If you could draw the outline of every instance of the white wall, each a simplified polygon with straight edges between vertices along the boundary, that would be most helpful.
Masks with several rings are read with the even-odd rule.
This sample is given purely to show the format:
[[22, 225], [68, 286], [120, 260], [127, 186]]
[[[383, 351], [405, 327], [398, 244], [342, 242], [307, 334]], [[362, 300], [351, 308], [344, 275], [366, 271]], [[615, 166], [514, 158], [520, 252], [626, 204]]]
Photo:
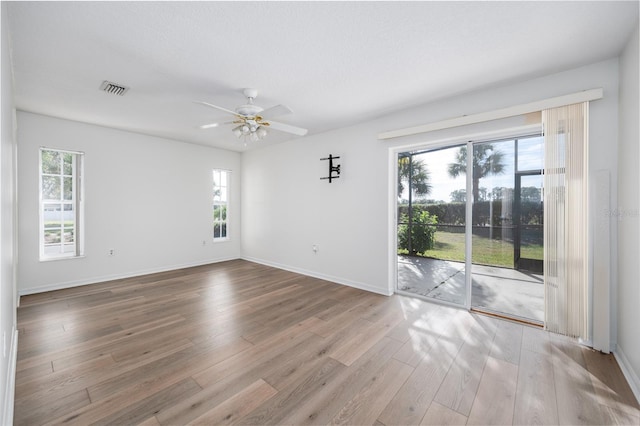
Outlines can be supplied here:
[[[24, 294], [158, 271], [236, 258], [240, 257], [240, 191], [240, 153], [233, 152], [65, 120], [19, 111], [17, 119], [19, 218], [19, 247], [18, 286], [20, 294]], [[38, 151], [41, 146], [84, 152], [85, 228], [85, 256], [81, 258], [40, 262], [38, 244]], [[212, 171], [215, 167], [231, 170], [230, 242], [212, 243]], [[115, 256], [108, 256], [109, 249], [115, 249]]]
[[[243, 257], [257, 261], [381, 293], [388, 295], [385, 263], [387, 258], [386, 235], [387, 230], [386, 199], [387, 178], [386, 169], [386, 146], [376, 142], [376, 129], [369, 126], [358, 126], [305, 138], [243, 154], [242, 205], [242, 241]], [[341, 157], [336, 163], [341, 164], [342, 172], [340, 178], [330, 183], [319, 178], [328, 174], [328, 161], [319, 161], [330, 154]], [[317, 255], [312, 250], [313, 244], [319, 245]]]
[[14, 233], [16, 192], [15, 191], [15, 156], [14, 115], [10, 45], [8, 23], [5, 1], [1, 5], [1, 78], [0, 82], [1, 92], [1, 100], [0, 181], [0, 232], [1, 236], [0, 253], [0, 326], [2, 335], [0, 365], [0, 424], [11, 424], [13, 409], [13, 381], [15, 372], [16, 330], [16, 305], [17, 299], [14, 275], [15, 245]]
[[618, 221], [618, 260], [617, 265], [619, 281], [618, 286], [618, 330], [616, 355], [626, 369], [627, 376], [634, 387], [635, 395], [640, 401], [640, 332], [638, 328], [640, 324], [640, 269], [639, 265], [640, 251], [640, 178], [639, 167], [640, 163], [639, 84], [640, 75], [639, 68], [639, 33], [637, 27], [620, 58], [620, 141], [618, 155], [619, 166], [618, 193], [618, 206], [612, 217], [612, 221]]
[[[452, 131], [408, 137], [387, 142], [377, 140], [377, 133], [511, 106], [594, 88], [604, 88], [604, 98], [590, 104], [590, 175], [601, 169], [609, 170], [614, 184], [617, 178], [618, 60], [612, 59], [584, 67], [534, 79], [522, 83], [496, 87], [435, 102], [355, 126], [295, 140], [279, 145], [245, 153], [243, 157], [243, 182], [242, 243], [243, 257], [386, 294], [392, 291], [390, 276], [392, 268], [389, 232], [389, 187], [395, 181], [390, 174], [389, 148], [455, 136]], [[341, 156], [343, 171], [340, 179], [332, 184], [318, 179], [326, 173], [326, 163], [318, 160], [330, 154]], [[612, 260], [617, 246], [616, 223], [612, 223]], [[456, 130], [460, 135], [480, 131], [472, 127]], [[316, 255], [311, 250], [312, 244], [319, 244], [320, 250]], [[617, 271], [612, 267], [612, 280], [614, 284]], [[611, 322], [612, 335], [615, 335], [615, 322]], [[618, 201], [613, 193], [612, 206]], [[592, 218], [595, 210], [591, 205]]]

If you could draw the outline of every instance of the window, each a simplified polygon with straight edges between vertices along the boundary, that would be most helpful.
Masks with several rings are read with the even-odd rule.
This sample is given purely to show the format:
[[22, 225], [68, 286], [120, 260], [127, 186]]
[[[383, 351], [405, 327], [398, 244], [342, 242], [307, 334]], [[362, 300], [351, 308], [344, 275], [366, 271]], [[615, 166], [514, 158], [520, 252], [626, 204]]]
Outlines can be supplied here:
[[76, 257], [83, 255], [82, 232], [82, 192], [81, 183], [83, 154], [81, 153], [41, 148], [39, 161], [40, 207], [39, 213], [40, 219], [40, 260], [46, 260]]
[[216, 169], [213, 172], [213, 237], [214, 241], [220, 241], [228, 239], [228, 194], [230, 171]]

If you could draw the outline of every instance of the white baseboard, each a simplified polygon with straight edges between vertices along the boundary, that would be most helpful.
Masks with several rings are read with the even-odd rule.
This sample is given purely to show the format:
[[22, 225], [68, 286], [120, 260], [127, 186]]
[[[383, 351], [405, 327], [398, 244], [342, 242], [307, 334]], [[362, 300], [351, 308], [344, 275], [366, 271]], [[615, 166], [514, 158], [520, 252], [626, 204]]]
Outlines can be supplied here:
[[393, 294], [368, 284], [345, 279], [340, 277], [333, 276], [303, 269], [291, 266], [256, 258], [245, 256], [243, 256], [242, 259], [272, 267], [285, 270], [320, 279], [344, 285], [362, 290], [387, 296], [391, 296]]
[[211, 259], [204, 261], [148, 269], [129, 272], [118, 274], [93, 277], [86, 279], [63, 282], [37, 287], [33, 287], [25, 289], [20, 289], [18, 292], [19, 296], [23, 296], [33, 294], [87, 285], [110, 281], [163, 272], [211, 264], [238, 259], [238, 257], [223, 258]]
[[626, 379], [629, 384], [631, 389], [635, 396], [637, 401], [640, 403], [640, 379], [629, 362], [618, 344], [613, 353]]
[[16, 365], [17, 361], [18, 331], [14, 328], [12, 331], [13, 336], [11, 340], [11, 346], [9, 350], [8, 370], [7, 373], [5, 387], [5, 399], [3, 402], [3, 406], [2, 425], [9, 425], [13, 424], [14, 403], [15, 387]]

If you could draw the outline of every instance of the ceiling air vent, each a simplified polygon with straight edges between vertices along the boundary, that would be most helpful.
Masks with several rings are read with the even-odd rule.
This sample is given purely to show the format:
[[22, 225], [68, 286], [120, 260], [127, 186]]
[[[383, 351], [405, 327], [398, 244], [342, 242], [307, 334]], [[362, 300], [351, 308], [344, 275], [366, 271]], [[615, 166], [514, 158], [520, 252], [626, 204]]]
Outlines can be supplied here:
[[122, 96], [129, 90], [129, 88], [122, 85], [107, 81], [105, 81], [101, 84], [100, 89], [108, 93], [117, 95]]

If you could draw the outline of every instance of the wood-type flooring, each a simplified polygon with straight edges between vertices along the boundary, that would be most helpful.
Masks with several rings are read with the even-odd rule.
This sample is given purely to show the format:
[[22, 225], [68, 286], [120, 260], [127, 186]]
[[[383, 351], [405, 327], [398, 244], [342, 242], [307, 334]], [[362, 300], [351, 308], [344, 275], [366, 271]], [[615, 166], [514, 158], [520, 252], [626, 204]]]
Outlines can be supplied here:
[[14, 418], [15, 425], [64, 424], [166, 425], [285, 424], [424, 425], [463, 424], [640, 424], [640, 409], [613, 356], [594, 352], [563, 337], [552, 335], [542, 330], [402, 296], [387, 297], [242, 260], [226, 262], [21, 297], [18, 313], [19, 339]]

